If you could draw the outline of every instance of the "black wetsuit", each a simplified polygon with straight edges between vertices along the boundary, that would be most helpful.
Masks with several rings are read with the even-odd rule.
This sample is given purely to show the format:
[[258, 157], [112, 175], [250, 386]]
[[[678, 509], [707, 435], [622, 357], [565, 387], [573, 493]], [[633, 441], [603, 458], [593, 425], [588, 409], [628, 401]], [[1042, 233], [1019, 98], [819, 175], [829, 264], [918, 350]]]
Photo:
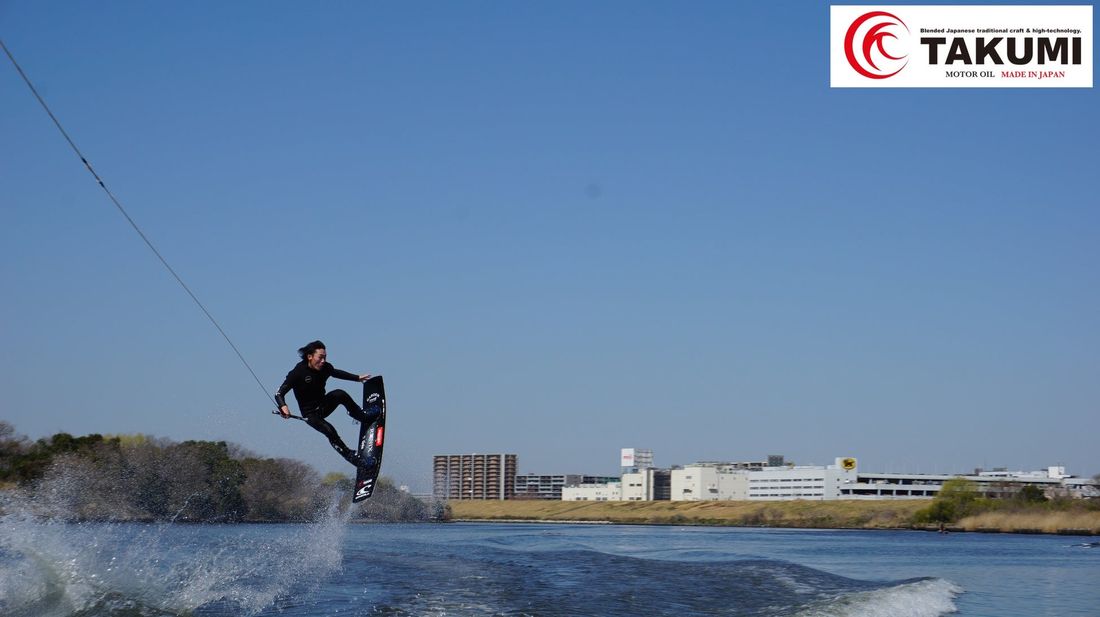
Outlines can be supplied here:
[[344, 405], [349, 415], [360, 422], [367, 423], [372, 422], [374, 418], [363, 410], [346, 391], [340, 389], [325, 393], [325, 384], [329, 377], [352, 381], [359, 381], [359, 376], [336, 368], [325, 361], [320, 370], [314, 370], [308, 366], [306, 361], [302, 359], [287, 375], [284, 381], [275, 394], [275, 402], [281, 407], [286, 405], [285, 396], [292, 389], [306, 423], [326, 436], [335, 450], [352, 464], [357, 464], [353, 451], [346, 446], [333, 426], [325, 420], [339, 405]]

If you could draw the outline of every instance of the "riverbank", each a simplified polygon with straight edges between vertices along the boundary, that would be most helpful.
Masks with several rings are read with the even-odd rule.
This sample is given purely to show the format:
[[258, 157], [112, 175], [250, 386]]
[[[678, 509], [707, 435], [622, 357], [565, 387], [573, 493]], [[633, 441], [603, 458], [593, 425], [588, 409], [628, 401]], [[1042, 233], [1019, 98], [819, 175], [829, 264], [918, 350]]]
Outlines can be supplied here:
[[526, 500], [487, 501], [449, 501], [453, 517], [457, 520], [605, 522], [623, 524], [652, 524], [826, 528], [883, 529], [909, 527], [909, 521], [917, 510], [928, 505], [929, 500], [900, 501], [835, 501], [821, 502], [801, 501], [779, 502], [745, 501], [674, 502], [668, 501], [591, 502]]
[[[864, 501], [849, 500], [833, 501], [738, 501], [682, 502], [660, 501], [636, 502], [573, 502], [530, 500], [483, 501], [449, 501], [453, 520], [515, 521], [520, 522], [575, 522], [594, 523], [725, 526], [834, 529], [931, 529], [931, 527], [915, 527], [911, 522], [915, 513], [930, 504], [932, 500]], [[965, 518], [948, 527], [953, 530], [1017, 533], [1070, 533], [1078, 535], [1100, 534], [1100, 512], [996, 512]]]

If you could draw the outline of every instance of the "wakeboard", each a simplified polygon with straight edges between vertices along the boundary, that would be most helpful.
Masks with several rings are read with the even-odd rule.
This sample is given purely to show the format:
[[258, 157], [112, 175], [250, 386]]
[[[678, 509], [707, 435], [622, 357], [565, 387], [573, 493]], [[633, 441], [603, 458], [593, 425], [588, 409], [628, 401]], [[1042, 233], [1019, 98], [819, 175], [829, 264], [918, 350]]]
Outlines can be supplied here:
[[357, 451], [361, 462], [357, 469], [353, 502], [359, 502], [370, 497], [373, 493], [380, 470], [385, 436], [386, 405], [383, 379], [381, 375], [372, 377], [364, 382], [363, 409], [368, 415], [377, 415], [371, 423], [361, 425]]

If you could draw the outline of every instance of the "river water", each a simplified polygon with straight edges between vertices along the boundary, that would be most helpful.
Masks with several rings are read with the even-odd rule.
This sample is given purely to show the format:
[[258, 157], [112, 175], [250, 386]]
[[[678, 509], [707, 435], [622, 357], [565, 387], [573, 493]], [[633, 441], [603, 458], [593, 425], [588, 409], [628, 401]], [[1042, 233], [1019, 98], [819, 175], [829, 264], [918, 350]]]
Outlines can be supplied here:
[[533, 615], [537, 616], [614, 615], [859, 616], [918, 617], [950, 614], [999, 617], [1100, 615], [1100, 547], [1089, 547], [1096, 538], [915, 532], [742, 529], [694, 527], [545, 524], [353, 524], [334, 511], [320, 523], [296, 525], [74, 524], [9, 513], [0, 519], [0, 615], [21, 617], [108, 616]]

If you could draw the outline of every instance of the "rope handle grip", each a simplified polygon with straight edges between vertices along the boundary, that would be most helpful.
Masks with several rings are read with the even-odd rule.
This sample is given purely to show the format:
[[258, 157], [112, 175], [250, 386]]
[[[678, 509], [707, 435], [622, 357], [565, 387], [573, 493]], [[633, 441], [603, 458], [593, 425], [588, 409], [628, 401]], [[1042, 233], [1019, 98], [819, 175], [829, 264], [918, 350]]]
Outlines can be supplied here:
[[[290, 414], [289, 418], [305, 421], [305, 418], [301, 416]], [[281, 412], [278, 410], [272, 410], [271, 413], [275, 415], [282, 416]]]

